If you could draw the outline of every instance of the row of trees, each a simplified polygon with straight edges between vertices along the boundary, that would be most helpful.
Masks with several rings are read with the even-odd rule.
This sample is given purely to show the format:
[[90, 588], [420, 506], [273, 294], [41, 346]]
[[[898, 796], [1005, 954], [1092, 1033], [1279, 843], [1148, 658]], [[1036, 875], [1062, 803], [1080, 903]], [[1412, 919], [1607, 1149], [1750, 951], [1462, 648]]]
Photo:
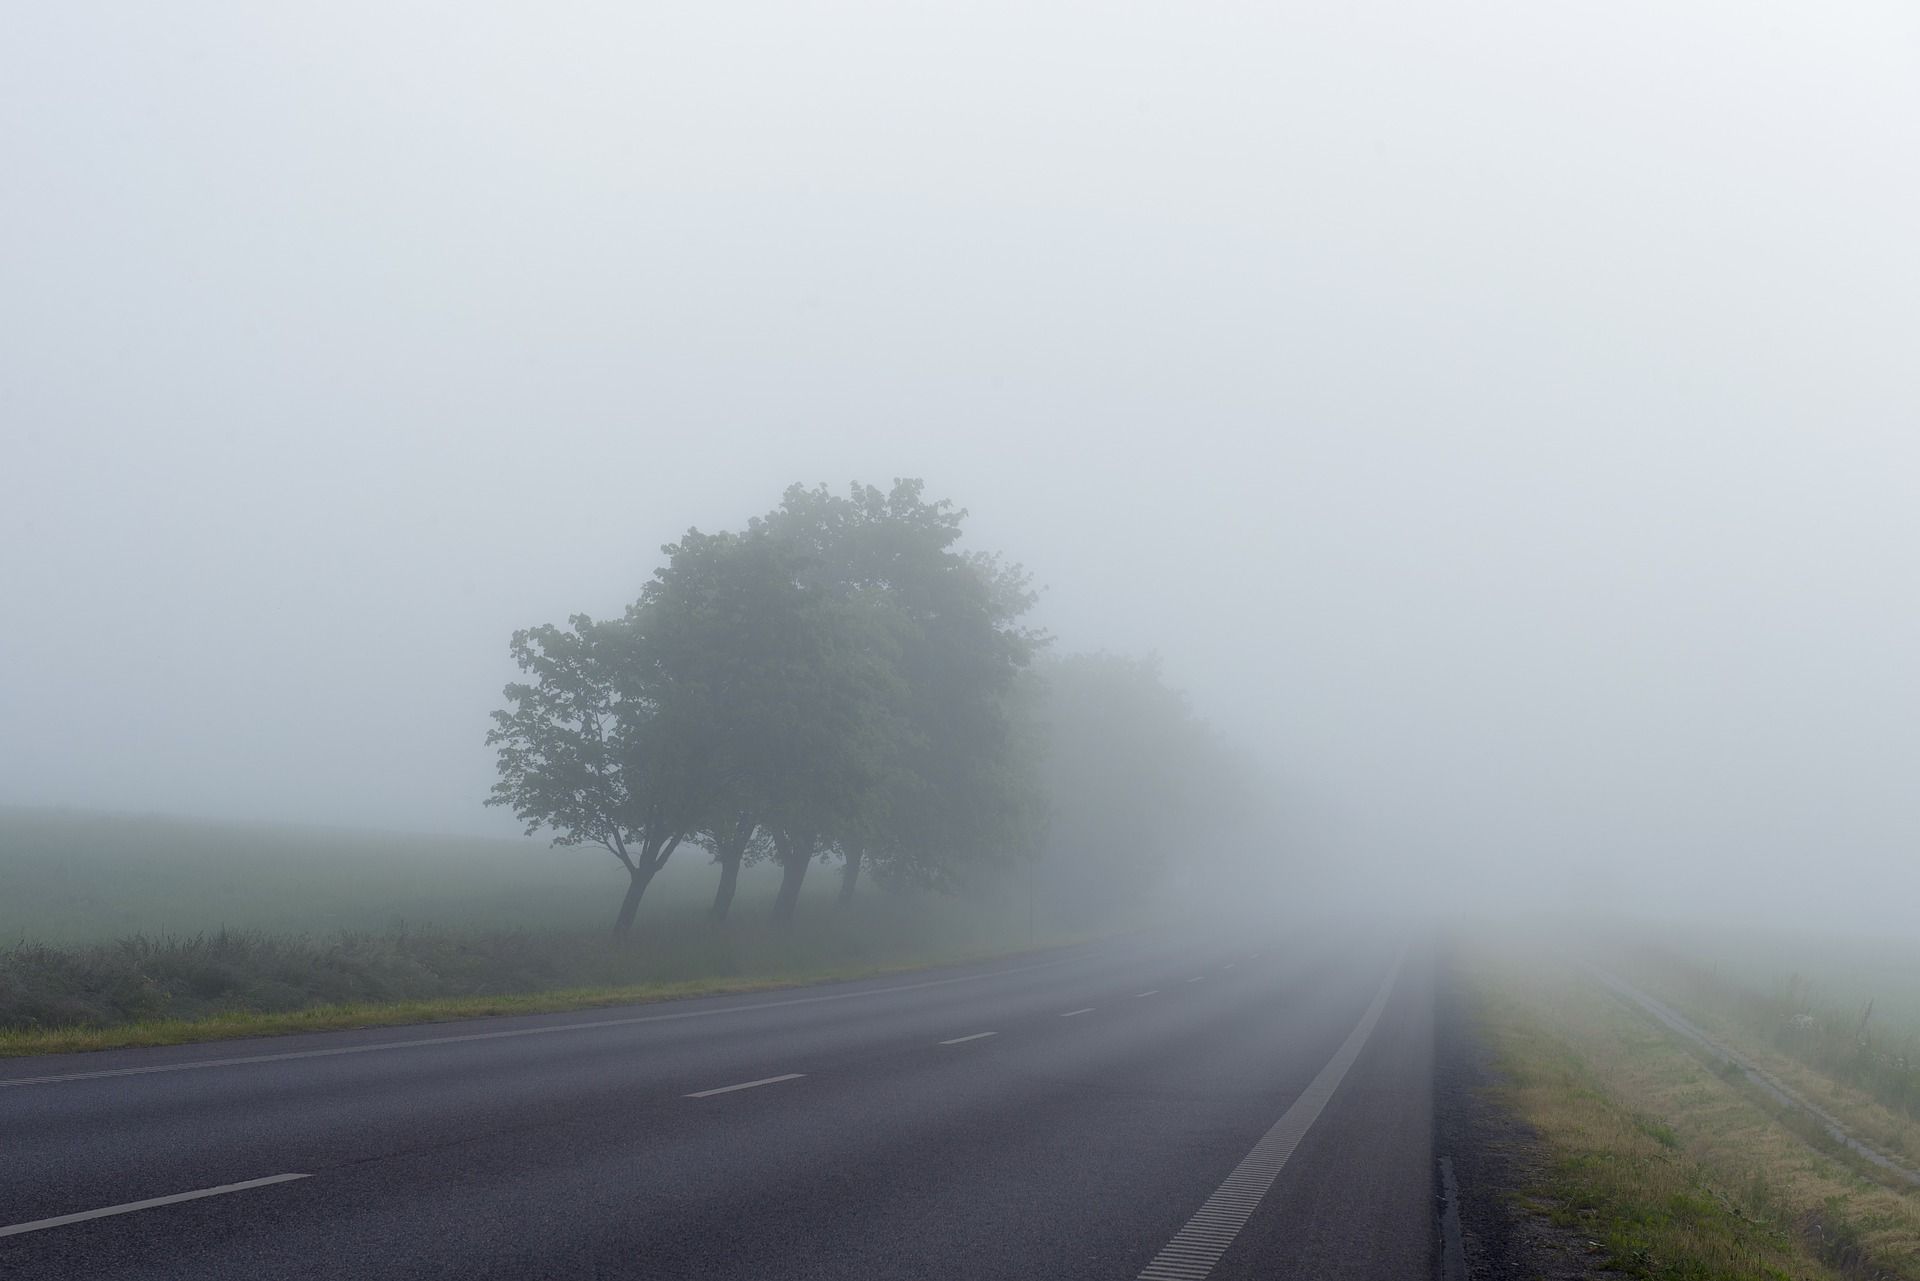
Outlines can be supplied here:
[[1115, 880], [1136, 880], [1169, 846], [1190, 803], [1186, 779], [1210, 742], [1150, 665], [1097, 657], [1041, 662], [1047, 639], [1024, 622], [1036, 598], [1020, 567], [959, 547], [965, 513], [908, 479], [885, 490], [857, 485], [844, 495], [794, 485], [776, 509], [739, 532], [687, 533], [620, 619], [586, 617], [515, 633], [511, 651], [527, 679], [509, 685], [487, 741], [497, 749], [499, 778], [489, 799], [564, 845], [601, 844], [629, 874], [614, 930], [628, 933], [649, 883], [683, 846], [703, 847], [719, 869], [712, 917], [726, 919], [743, 864], [770, 860], [781, 870], [774, 919], [790, 920], [810, 866], [837, 857], [845, 902], [864, 871], [888, 885], [987, 890], [1015, 866], [1046, 862], [1057, 880], [1101, 862]]

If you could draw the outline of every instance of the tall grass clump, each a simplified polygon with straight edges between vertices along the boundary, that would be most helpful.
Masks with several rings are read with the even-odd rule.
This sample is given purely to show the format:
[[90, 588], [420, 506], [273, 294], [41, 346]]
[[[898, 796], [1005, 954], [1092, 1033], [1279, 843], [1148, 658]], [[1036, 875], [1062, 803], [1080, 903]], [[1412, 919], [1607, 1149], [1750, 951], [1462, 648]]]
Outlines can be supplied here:
[[1822, 1073], [1867, 1092], [1888, 1106], [1920, 1121], [1920, 1029], [1892, 1027], [1875, 1017], [1873, 1000], [1858, 1008], [1818, 996], [1807, 981], [1795, 975], [1777, 985], [1769, 992], [1751, 994], [1749, 1020], [1770, 1036], [1774, 1046]]

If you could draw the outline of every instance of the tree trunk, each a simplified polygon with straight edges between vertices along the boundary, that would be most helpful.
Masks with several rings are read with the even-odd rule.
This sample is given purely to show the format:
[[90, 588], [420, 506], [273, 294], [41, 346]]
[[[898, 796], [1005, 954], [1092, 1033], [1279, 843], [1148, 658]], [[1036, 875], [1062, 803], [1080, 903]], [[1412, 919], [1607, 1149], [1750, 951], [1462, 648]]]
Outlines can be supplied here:
[[853, 901], [857, 881], [861, 870], [863, 858], [863, 848], [856, 845], [846, 851], [837, 901], [837, 906], [845, 907]]
[[630, 884], [627, 890], [613, 928], [613, 934], [617, 937], [624, 937], [631, 933], [637, 910], [656, 869], [640, 866], [630, 869]]
[[811, 838], [803, 839], [775, 836], [783, 873], [782, 882], [773, 906], [772, 919], [777, 925], [789, 925], [793, 919], [801, 887], [812, 858], [813, 844]]
[[720, 923], [725, 921], [735, 894], [740, 867], [745, 848], [728, 856], [724, 851], [719, 859], [721, 868], [720, 880], [709, 915], [713, 922]]

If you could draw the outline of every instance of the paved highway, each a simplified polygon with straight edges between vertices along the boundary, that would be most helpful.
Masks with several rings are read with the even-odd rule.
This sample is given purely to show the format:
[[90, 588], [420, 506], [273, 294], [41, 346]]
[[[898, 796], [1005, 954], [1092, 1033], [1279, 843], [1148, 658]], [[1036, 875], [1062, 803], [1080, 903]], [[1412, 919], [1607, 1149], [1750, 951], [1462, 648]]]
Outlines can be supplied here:
[[1429, 957], [1383, 941], [1129, 939], [1001, 962], [789, 991], [587, 1012], [0, 1062], [0, 1277], [8, 1278], [795, 1278], [982, 1278], [1192, 1281], [1202, 1277], [1427, 1278], [1433, 1271], [1432, 981]]

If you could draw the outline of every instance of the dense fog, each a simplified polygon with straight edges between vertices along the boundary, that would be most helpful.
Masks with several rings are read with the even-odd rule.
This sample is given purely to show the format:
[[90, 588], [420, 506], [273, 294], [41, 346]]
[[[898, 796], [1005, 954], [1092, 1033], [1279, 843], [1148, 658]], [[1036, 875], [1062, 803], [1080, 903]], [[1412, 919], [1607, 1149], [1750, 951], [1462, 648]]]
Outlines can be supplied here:
[[1198, 714], [1255, 756], [1277, 824], [1256, 838], [1267, 893], [1457, 911], [1632, 911], [1900, 929], [1920, 901], [1920, 383], [1920, 76], [1920, 15], [1906, 5], [776, 6], [23, 6], [0, 39], [0, 803], [511, 835], [513, 819], [481, 805], [494, 776], [486, 719], [514, 671], [507, 635], [581, 610], [617, 616], [686, 528], [739, 528], [792, 484], [915, 477], [968, 510], [968, 545], [1024, 564], [1042, 594], [1032, 617], [1064, 652], [1153, 653]]

